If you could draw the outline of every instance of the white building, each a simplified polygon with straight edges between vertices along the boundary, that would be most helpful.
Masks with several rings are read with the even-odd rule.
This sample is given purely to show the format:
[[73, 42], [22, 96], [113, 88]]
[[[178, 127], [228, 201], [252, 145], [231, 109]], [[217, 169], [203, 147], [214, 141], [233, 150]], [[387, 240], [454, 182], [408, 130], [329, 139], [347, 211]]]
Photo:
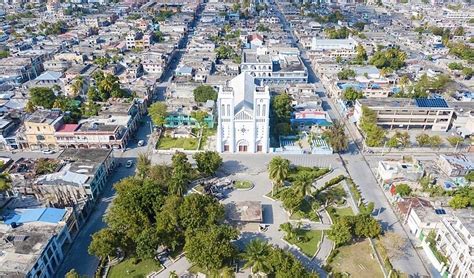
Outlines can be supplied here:
[[358, 44], [357, 41], [352, 38], [344, 39], [320, 39], [313, 37], [311, 44], [311, 50], [322, 54], [327, 57], [335, 57], [339, 56], [344, 57], [348, 57], [352, 56], [356, 54], [356, 48]]
[[269, 116], [270, 96], [268, 87], [262, 87], [256, 86], [254, 78], [247, 73], [242, 73], [227, 83], [227, 86], [219, 88], [219, 93], [217, 102], [218, 112], [217, 151], [234, 153], [237, 152], [243, 152], [254, 153], [259, 152], [268, 153], [269, 149]]
[[465, 278], [474, 277], [474, 237], [473, 233], [474, 229], [474, 217], [470, 209], [456, 212], [454, 217], [446, 217], [441, 222], [441, 226], [437, 233], [436, 240], [437, 248], [448, 258], [448, 270], [452, 277]]

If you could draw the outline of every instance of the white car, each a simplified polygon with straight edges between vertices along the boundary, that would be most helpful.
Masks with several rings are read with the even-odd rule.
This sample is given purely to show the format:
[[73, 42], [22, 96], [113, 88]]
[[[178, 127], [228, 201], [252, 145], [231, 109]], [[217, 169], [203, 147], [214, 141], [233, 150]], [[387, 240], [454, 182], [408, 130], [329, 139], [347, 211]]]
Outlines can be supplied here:
[[145, 141], [143, 140], [139, 140], [138, 142], [138, 146], [140, 146], [140, 147], [145, 145]]
[[128, 160], [126, 163], [125, 167], [129, 168], [132, 167], [133, 163], [133, 161], [132, 160]]
[[42, 150], [42, 153], [45, 154], [53, 154], [56, 152], [54, 150], [46, 149], [47, 150]]

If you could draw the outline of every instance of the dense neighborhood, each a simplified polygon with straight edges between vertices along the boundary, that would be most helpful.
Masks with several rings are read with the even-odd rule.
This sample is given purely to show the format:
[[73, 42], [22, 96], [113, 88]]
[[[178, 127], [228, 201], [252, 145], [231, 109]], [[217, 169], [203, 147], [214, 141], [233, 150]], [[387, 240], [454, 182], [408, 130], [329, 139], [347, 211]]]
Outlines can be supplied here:
[[189, 278], [194, 277], [474, 277], [474, 8], [469, 0], [378, 0], [374, 1], [264, 0], [6, 0], [0, 2], [0, 277], [62, 278], [103, 277]]

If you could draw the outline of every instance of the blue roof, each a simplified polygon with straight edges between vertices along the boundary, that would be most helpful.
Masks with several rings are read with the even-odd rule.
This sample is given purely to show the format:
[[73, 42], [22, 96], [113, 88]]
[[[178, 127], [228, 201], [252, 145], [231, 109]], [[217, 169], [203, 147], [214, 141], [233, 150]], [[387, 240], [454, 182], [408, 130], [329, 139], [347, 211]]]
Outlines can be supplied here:
[[417, 107], [422, 107], [441, 108], [447, 108], [449, 107], [447, 103], [444, 99], [441, 98], [433, 99], [419, 98], [421, 99], [415, 99]]
[[26, 209], [16, 210], [12, 212], [5, 215], [5, 219], [4, 223], [9, 225], [14, 222], [18, 224], [32, 222], [40, 222], [53, 223], [57, 223], [62, 220], [66, 212], [66, 209], [48, 208], [39, 208], [35, 209]]
[[302, 123], [306, 125], [310, 125], [327, 126], [332, 126], [332, 123], [327, 121], [328, 120], [322, 119], [309, 118], [306, 118], [302, 119], [290, 119], [291, 124], [300, 124]]

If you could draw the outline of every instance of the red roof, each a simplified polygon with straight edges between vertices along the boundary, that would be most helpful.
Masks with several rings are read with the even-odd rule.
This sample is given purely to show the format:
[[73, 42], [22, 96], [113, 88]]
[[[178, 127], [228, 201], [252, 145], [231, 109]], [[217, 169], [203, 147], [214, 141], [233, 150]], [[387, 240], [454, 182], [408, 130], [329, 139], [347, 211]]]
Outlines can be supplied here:
[[253, 40], [257, 39], [261, 41], [263, 41], [263, 37], [261, 35], [257, 34], [254, 34], [249, 36], [249, 41], [253, 41]]
[[62, 124], [64, 125], [60, 126], [56, 132], [71, 132], [75, 131], [78, 127], [80, 125], [76, 124]]

